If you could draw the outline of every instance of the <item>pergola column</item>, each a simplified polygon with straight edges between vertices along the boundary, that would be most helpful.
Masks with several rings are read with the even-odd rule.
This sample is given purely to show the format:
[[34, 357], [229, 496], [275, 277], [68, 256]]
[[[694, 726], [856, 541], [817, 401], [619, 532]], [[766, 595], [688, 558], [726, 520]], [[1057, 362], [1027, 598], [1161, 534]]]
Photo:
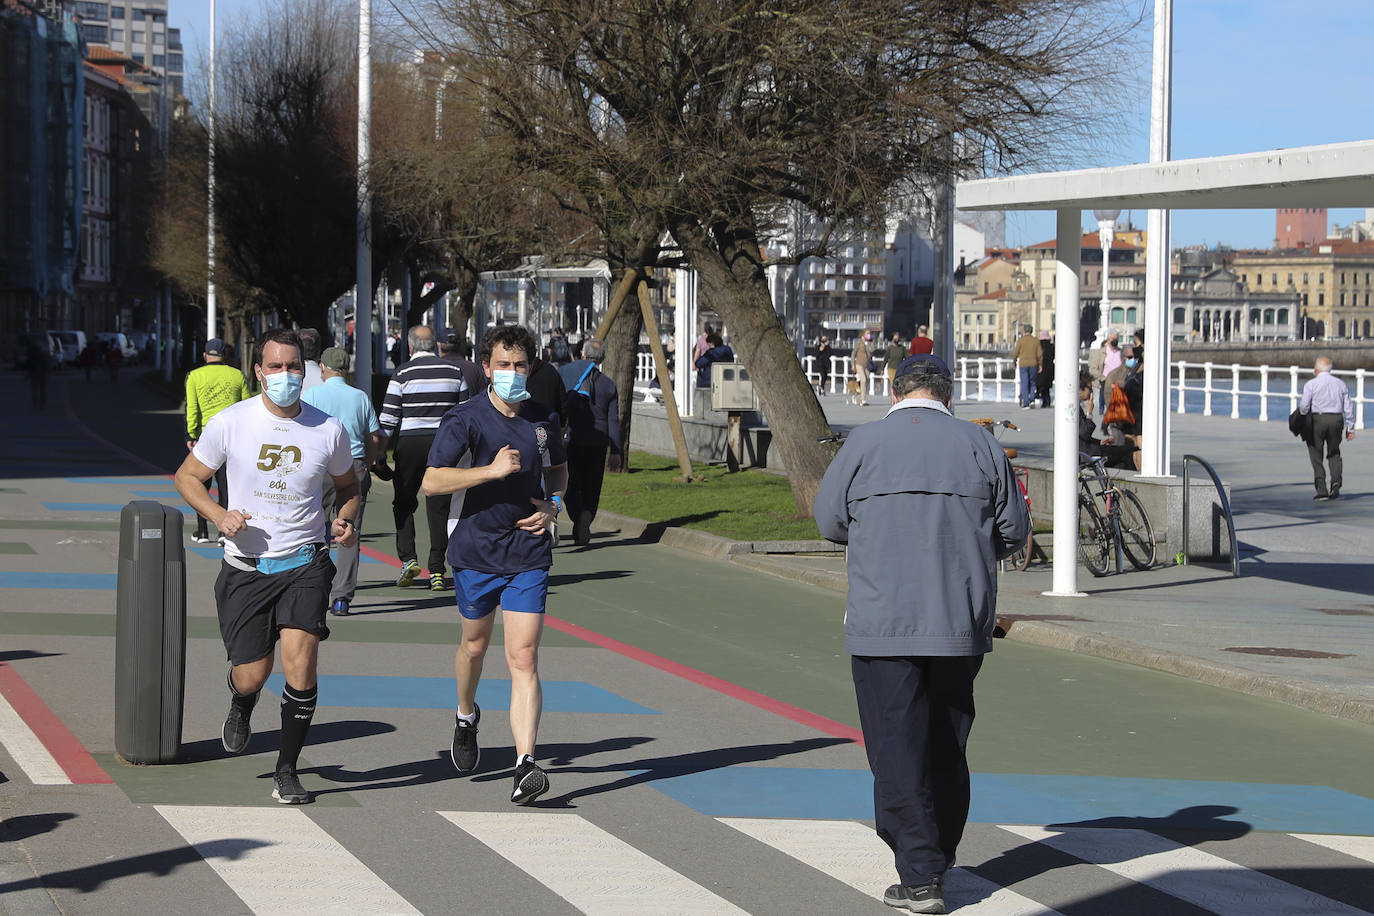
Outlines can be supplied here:
[[1052, 589], [1045, 594], [1055, 596], [1081, 596], [1077, 586], [1078, 560], [1077, 532], [1078, 411], [1078, 345], [1080, 316], [1081, 210], [1060, 208], [1057, 212], [1055, 281], [1056, 293], [1055, 327], [1057, 342], [1055, 359], [1053, 445], [1053, 554]]

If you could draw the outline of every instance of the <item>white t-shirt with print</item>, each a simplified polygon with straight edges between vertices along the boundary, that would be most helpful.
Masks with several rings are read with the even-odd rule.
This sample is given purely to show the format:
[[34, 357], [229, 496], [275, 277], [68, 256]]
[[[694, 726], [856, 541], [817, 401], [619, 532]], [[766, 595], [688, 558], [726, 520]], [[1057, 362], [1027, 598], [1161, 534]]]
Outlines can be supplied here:
[[241, 557], [283, 557], [305, 545], [326, 541], [326, 518], [322, 505], [322, 487], [326, 474], [338, 477], [353, 470], [349, 437], [338, 420], [302, 401], [300, 412], [294, 418], [281, 418], [270, 412], [259, 395], [225, 409], [210, 419], [191, 453], [210, 469], [227, 465], [229, 507], [251, 516], [242, 532], [226, 542], [226, 552]]

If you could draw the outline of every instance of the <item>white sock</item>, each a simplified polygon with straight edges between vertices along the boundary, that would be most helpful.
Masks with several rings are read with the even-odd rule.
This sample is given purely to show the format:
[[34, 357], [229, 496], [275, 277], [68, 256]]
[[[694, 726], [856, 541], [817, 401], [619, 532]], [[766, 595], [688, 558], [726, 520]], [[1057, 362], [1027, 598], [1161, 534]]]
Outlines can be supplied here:
[[520, 755], [517, 760], [517, 767], [527, 762], [532, 764], [535, 763], [535, 758], [529, 754]]
[[477, 716], [476, 708], [475, 706], [472, 714], [463, 714], [459, 711], [456, 711], [456, 718], [470, 725], [475, 725]]

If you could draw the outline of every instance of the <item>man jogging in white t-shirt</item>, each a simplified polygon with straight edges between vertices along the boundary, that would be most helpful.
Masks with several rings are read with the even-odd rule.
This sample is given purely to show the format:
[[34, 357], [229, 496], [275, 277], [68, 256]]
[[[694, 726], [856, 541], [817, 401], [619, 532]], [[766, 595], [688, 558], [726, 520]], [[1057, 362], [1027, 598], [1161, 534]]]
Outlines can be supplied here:
[[[306, 804], [313, 799], [300, 782], [295, 768], [316, 706], [318, 645], [330, 634], [325, 622], [334, 567], [326, 546], [326, 518], [322, 504], [322, 488], [326, 475], [333, 481], [339, 513], [332, 526], [333, 539], [344, 548], [356, 543], [359, 488], [354, 471], [349, 438], [339, 421], [299, 400], [304, 372], [301, 343], [295, 331], [276, 327], [261, 339], [253, 368], [263, 393], [225, 409], [212, 418], [176, 475], [175, 484], [184, 500], [226, 536], [224, 559], [215, 587], [218, 617], [231, 668], [228, 679], [231, 701], [221, 736], [228, 753], [241, 754], [251, 737], [250, 719], [260, 691], [273, 669], [274, 645], [280, 640], [285, 687], [282, 692], [280, 750], [275, 770], [273, 796], [284, 804]], [[203, 486], [221, 465], [226, 465], [234, 508], [220, 508]]]

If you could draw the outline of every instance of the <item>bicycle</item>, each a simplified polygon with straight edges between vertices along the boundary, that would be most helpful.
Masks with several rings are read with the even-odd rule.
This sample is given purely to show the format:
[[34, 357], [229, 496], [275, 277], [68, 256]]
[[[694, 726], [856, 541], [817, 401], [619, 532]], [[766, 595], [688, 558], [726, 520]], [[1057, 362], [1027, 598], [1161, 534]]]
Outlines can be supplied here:
[[[1008, 566], [1018, 571], [1024, 571], [1028, 569], [1034, 554], [1033, 532], [1028, 534], [1025, 542], [1011, 555], [1002, 561], [1004, 568]], [[1020, 430], [1015, 424], [1008, 420], [995, 420], [991, 418], [976, 418], [969, 421], [985, 428], [997, 438], [1000, 444], [1000, 430]], [[1029, 511], [1031, 504], [1029, 492], [1029, 469], [1024, 467], [1013, 467], [1017, 482]], [[1015, 458], [1018, 454], [1015, 448], [1003, 446], [1004, 452], [1009, 460]]]
[[1155, 564], [1157, 547], [1152, 526], [1140, 500], [1135, 494], [1114, 485], [1105, 471], [1105, 457], [1080, 455], [1078, 535], [1079, 551], [1089, 571], [1096, 577], [1108, 576], [1108, 557], [1115, 557], [1116, 572], [1122, 572], [1122, 553], [1137, 570], [1147, 570]]

